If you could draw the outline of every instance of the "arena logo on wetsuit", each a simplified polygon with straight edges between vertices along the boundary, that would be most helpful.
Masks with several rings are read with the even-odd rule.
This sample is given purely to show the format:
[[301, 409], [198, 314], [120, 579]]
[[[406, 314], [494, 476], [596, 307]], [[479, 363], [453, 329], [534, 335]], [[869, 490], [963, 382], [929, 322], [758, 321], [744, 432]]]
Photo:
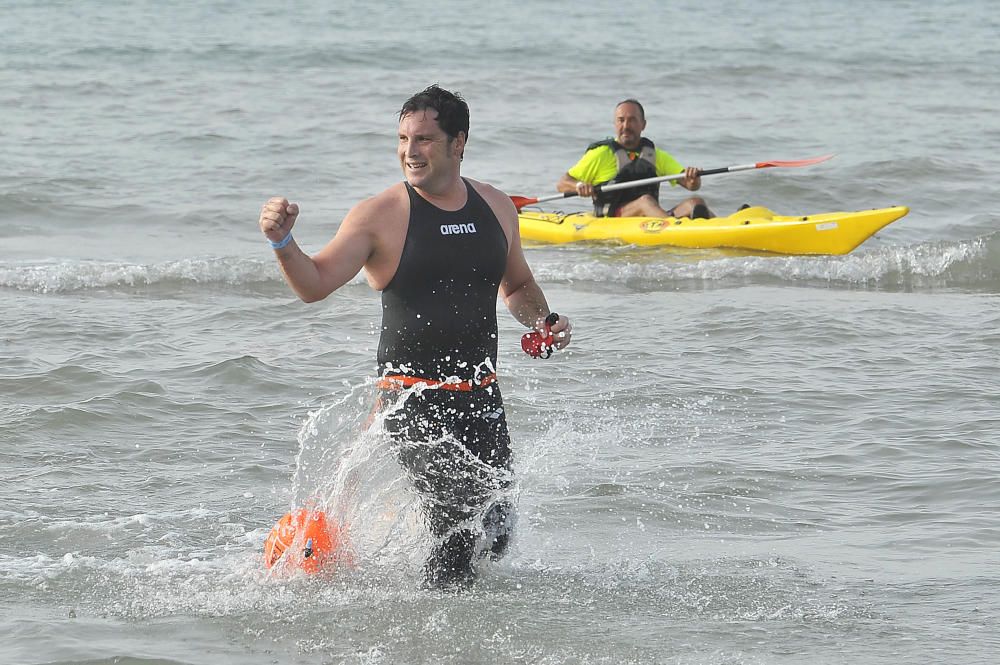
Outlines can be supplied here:
[[453, 224], [448, 224], [440, 225], [440, 231], [442, 235], [477, 233], [477, 230], [474, 223], [470, 222], [471, 223]]

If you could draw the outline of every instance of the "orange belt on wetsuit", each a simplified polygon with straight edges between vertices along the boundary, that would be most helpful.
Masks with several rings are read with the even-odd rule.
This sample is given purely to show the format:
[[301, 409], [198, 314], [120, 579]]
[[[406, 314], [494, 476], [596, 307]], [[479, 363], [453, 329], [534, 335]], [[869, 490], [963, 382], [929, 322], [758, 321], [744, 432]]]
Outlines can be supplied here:
[[386, 390], [399, 390], [420, 385], [429, 388], [441, 389], [462, 392], [472, 391], [489, 385], [497, 379], [496, 373], [492, 373], [478, 380], [456, 381], [440, 381], [407, 375], [387, 375], [379, 379], [376, 384], [379, 389]]

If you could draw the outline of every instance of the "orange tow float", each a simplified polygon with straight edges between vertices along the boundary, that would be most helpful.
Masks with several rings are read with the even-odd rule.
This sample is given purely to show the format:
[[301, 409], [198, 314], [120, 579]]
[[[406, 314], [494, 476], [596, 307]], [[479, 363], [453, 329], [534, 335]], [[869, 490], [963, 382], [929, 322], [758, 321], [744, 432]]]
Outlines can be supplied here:
[[353, 564], [353, 558], [348, 550], [346, 536], [342, 526], [329, 519], [324, 511], [302, 508], [286, 514], [275, 524], [264, 543], [264, 564], [269, 570], [280, 563], [281, 567], [301, 570], [308, 574], [316, 574], [338, 564]]

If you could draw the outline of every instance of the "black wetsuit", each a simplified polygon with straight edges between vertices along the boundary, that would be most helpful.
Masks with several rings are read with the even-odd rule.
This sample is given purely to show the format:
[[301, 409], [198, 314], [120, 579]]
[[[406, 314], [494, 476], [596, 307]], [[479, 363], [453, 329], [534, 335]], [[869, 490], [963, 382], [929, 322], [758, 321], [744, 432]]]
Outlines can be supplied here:
[[[383, 317], [378, 356], [381, 375], [414, 376], [435, 381], [471, 381], [475, 383], [494, 372], [497, 355], [496, 300], [507, 257], [507, 237], [490, 207], [466, 180], [468, 201], [460, 211], [444, 211], [424, 200], [407, 182], [410, 210], [407, 233], [397, 272], [382, 293]], [[399, 458], [422, 496], [430, 530], [438, 542], [426, 567], [427, 581], [435, 586], [470, 582], [474, 576], [473, 559], [484, 535], [486, 551], [499, 555], [505, 549], [512, 508], [501, 497], [511, 484], [509, 438], [499, 386], [493, 383], [464, 392], [434, 388], [410, 393], [401, 405], [391, 398], [383, 401], [393, 406], [386, 418], [386, 427], [399, 445]]]

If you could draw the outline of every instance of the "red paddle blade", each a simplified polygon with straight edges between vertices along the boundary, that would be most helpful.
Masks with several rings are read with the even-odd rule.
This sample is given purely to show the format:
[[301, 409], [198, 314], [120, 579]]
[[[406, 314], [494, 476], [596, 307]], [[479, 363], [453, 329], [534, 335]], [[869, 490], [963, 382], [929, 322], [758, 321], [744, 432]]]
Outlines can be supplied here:
[[834, 154], [827, 155], [799, 160], [784, 161], [778, 160], [759, 162], [755, 164], [755, 168], [780, 167], [799, 167], [811, 165], [826, 161], [832, 158]]
[[538, 198], [533, 198], [518, 196], [510, 196], [517, 210], [520, 210], [524, 207], [528, 205], [534, 204], [538, 202]]

